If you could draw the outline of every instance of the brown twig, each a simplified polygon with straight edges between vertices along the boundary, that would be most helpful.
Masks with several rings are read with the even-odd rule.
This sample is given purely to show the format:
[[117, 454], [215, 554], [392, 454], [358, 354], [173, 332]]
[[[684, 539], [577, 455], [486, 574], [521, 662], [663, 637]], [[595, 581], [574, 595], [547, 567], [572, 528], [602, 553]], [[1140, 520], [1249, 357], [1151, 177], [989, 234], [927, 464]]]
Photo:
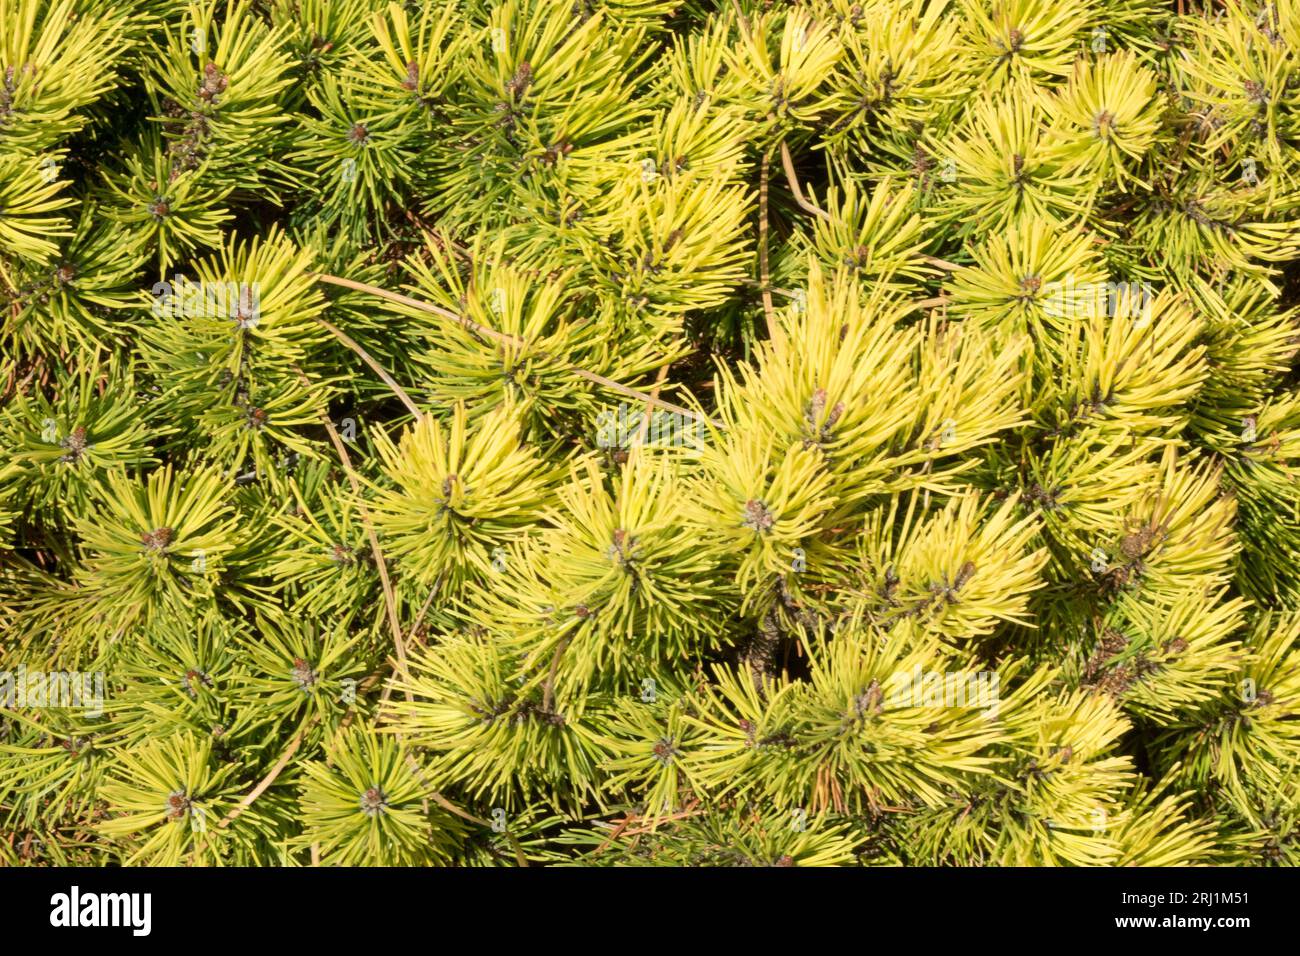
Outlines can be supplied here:
[[440, 573], [433, 586], [430, 592], [407, 633], [407, 637], [410, 638], [420, 626], [441, 586], [442, 580], [442, 574]]
[[[638, 436], [638, 441], [642, 446], [646, 443], [651, 422], [651, 414], [650, 407], [648, 404], [643, 415], [642, 424]], [[661, 387], [666, 378], [669, 367], [669, 365], [663, 365], [660, 369], [654, 386], [651, 393], [653, 397], [657, 398]]]
[[[273, 784], [300, 746], [308, 730], [319, 720], [318, 716], [308, 721], [295, 735], [290, 744], [281, 755], [279, 759], [252, 790], [216, 824], [218, 829], [224, 829], [246, 810]], [[206, 847], [208, 838], [205, 831], [193, 851], [196, 858]]]
[[357, 354], [389, 387], [417, 420], [421, 417], [422, 413], [402, 387], [396, 381], [368, 352], [346, 334], [325, 319], [318, 317], [317, 321], [346, 346]]
[[792, 158], [787, 144], [783, 141], [781, 145], [782, 162], [789, 186], [797, 204], [807, 212], [818, 216], [828, 221], [832, 219], [831, 215], [806, 199], [801, 189], [793, 164]]
[[316, 716], [300, 729], [276, 763], [262, 779], [217, 825], [221, 828], [226, 827], [256, 801], [271, 785], [287, 765], [289, 761], [299, 748], [306, 733], [320, 718]]
[[770, 336], [775, 326], [774, 311], [770, 286], [768, 235], [769, 226], [768, 217], [769, 170], [771, 159], [771, 147], [763, 155], [760, 176], [759, 231], [760, 271], [760, 288], [767, 328]]
[[[379, 576], [389, 622], [395, 644], [399, 667], [409, 682], [406, 659], [405, 644], [397, 613], [395, 596], [388, 573], [386, 562], [368, 510], [362, 505], [358, 505]], [[321, 408], [319, 414], [351, 484], [355, 496], [361, 498], [361, 487], [346, 449], [326, 410]], [[310, 381], [299, 367], [295, 369], [305, 385], [310, 386]], [[409, 689], [406, 696], [412, 700]]]
[[641, 828], [630, 830], [626, 829], [635, 821], [641, 818], [635, 813], [628, 813], [614, 828], [606, 839], [592, 852], [592, 856], [598, 855], [607, 848], [625, 832], [629, 836], [639, 836], [648, 832], [653, 832], [661, 823], [688, 818], [704, 811], [701, 809], [697, 810], [698, 800], [692, 799], [689, 804], [680, 811], [661, 817], [647, 818]]
[[937, 257], [926, 255], [920, 257], [926, 263], [948, 271], [957, 271], [963, 268], [962, 266]]
[[638, 836], [652, 832], [659, 827], [662, 823], [684, 819], [703, 814], [704, 809], [696, 809], [693, 805], [676, 813], [654, 818], [638, 828], [625, 831], [627, 836]]
[[628, 825], [636, 818], [636, 814], [628, 813], [624, 818], [613, 830], [607, 839], [592, 852], [592, 856], [597, 855], [613, 843], [621, 834]]
[[[453, 803], [435, 789], [431, 788], [429, 796], [441, 807], [451, 813], [475, 824], [491, 828], [491, 823], [464, 810]], [[521, 867], [526, 868], [530, 866], [516, 837], [507, 831], [505, 835], [510, 842], [515, 853], [517, 861]], [[428, 786], [429, 782], [424, 776], [422, 770], [414, 757], [408, 754], [407, 758], [408, 764], [419, 779]]]
[[[791, 290], [773, 286], [768, 286], [770, 292], [792, 298], [797, 295], [796, 290]], [[755, 288], [762, 289], [763, 283], [757, 280], [751, 279], [741, 279], [742, 284]]]
[[[418, 629], [441, 586], [442, 578], [440, 574], [415, 619], [406, 633], [406, 640], [410, 640]], [[386, 682], [381, 697], [381, 703], [387, 701], [391, 695], [392, 687], [391, 682]]]
[[[405, 644], [397, 614], [395, 596], [388, 573], [385, 559], [368, 512], [365, 508], [360, 508], [380, 579], [390, 626], [393, 634], [400, 670], [409, 681], [406, 659]], [[331, 421], [326, 416], [325, 421], [327, 429], [347, 472], [355, 494], [359, 497], [361, 492], [360, 485], [351, 466], [350, 460], [339, 436]]]
[[543, 712], [551, 713], [554, 696], [554, 685], [558, 672], [560, 661], [563, 654], [572, 640], [573, 633], [571, 630], [561, 641], [557, 647], [552, 659], [548, 674], [543, 687]]
[[917, 309], [923, 309], [944, 306], [949, 302], [949, 297], [941, 295], [936, 297], [921, 300], [911, 303], [911, 307]]

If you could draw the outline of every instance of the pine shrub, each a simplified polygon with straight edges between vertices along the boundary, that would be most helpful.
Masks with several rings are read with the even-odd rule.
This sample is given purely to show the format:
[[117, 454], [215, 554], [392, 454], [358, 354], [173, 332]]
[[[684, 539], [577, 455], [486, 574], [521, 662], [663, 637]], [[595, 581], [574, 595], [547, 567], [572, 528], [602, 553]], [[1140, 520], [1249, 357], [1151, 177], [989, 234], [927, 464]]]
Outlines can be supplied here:
[[0, 0], [0, 862], [11, 865], [1255, 865], [1300, 863], [1300, 271], [1300, 3], [1295, 0], [726, 0]]

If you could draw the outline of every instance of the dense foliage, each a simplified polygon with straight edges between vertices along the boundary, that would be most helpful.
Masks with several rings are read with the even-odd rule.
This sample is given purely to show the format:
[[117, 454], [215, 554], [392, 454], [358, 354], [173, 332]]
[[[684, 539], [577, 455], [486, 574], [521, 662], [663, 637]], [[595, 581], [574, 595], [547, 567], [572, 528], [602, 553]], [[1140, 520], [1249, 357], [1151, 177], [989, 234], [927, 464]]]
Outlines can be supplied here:
[[1101, 0], [426, 0], [0, 0], [0, 861], [11, 864], [375, 865], [1293, 864], [1300, 861], [1300, 312], [1288, 263], [1300, 256], [1300, 1]]

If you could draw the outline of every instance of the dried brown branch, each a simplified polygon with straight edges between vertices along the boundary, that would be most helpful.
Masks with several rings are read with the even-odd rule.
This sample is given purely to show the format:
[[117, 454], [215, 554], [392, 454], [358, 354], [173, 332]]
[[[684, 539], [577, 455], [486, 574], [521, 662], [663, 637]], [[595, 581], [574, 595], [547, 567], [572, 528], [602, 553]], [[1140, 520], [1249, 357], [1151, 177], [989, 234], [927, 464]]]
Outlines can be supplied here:
[[770, 285], [769, 253], [768, 246], [769, 217], [768, 210], [769, 170], [771, 159], [771, 148], [763, 156], [760, 174], [759, 233], [760, 269], [760, 288], [767, 328], [770, 336], [775, 325], [774, 312]]
[[782, 162], [789, 186], [797, 204], [806, 211], [828, 221], [832, 218], [830, 214], [815, 205], [806, 199], [803, 193], [793, 166], [792, 158], [787, 144], [783, 141], [781, 145], [781, 152]]
[[369, 365], [402, 402], [415, 418], [420, 418], [422, 413], [402, 387], [396, 381], [367, 351], [346, 334], [325, 319], [317, 317], [317, 321]]

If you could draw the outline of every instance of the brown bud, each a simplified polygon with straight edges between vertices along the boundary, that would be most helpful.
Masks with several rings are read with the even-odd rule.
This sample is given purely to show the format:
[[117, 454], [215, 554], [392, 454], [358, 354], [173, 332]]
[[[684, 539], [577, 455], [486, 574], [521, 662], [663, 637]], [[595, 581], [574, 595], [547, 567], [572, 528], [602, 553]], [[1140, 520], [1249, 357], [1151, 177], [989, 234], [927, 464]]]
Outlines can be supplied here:
[[291, 676], [303, 692], [308, 692], [316, 685], [318, 678], [318, 674], [303, 658], [294, 658]]
[[371, 786], [362, 795], [359, 802], [362, 812], [369, 816], [375, 816], [382, 812], [387, 806], [385, 793], [378, 786]]
[[141, 541], [149, 551], [162, 552], [166, 550], [174, 540], [174, 530], [169, 527], [162, 527], [141, 535]]
[[776, 521], [775, 517], [761, 500], [750, 499], [746, 504], [741, 524], [758, 532], [763, 533], [770, 531]]
[[168, 797], [166, 802], [167, 814], [167, 819], [174, 821], [182, 819], [190, 810], [191, 802], [184, 791], [173, 791]]

